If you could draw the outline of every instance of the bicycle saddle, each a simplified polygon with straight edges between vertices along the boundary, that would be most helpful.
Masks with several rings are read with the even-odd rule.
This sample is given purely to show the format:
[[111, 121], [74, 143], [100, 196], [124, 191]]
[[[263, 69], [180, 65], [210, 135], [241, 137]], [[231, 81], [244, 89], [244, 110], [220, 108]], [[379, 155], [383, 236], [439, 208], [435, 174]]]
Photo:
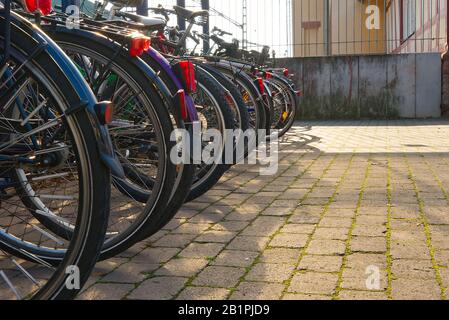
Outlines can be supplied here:
[[135, 14], [134, 13], [124, 12], [120, 12], [119, 15], [127, 18], [133, 21], [134, 22], [139, 23], [143, 25], [142, 28], [148, 30], [158, 30], [165, 27], [166, 25], [166, 21], [162, 19], [156, 18], [152, 18]]
[[209, 12], [206, 10], [201, 10], [195, 11], [189, 10], [179, 6], [174, 6], [173, 8], [178, 16], [187, 20], [190, 20], [199, 17], [207, 17], [209, 16]]

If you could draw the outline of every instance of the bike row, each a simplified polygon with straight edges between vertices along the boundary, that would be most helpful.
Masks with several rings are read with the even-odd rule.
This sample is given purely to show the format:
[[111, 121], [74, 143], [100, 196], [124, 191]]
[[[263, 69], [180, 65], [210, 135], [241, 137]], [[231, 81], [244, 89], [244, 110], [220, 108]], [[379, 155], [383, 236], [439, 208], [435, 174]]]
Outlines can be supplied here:
[[[204, 24], [210, 14], [206, 11], [192, 11], [178, 6], [168, 9], [161, 6], [149, 9], [160, 18], [152, 18], [125, 11], [140, 4], [137, 0], [83, 1], [74, 14], [49, 0], [1, 0], [0, 5], [0, 299], [73, 299], [88, 279], [96, 262], [111, 258], [153, 235], [170, 222], [184, 203], [192, 201], [209, 191], [233, 165], [241, 162], [266, 141], [286, 134], [295, 120], [300, 95], [286, 69], [270, 67], [268, 47], [261, 52], [240, 50], [237, 42], [228, 43], [222, 37], [229, 33], [216, 28], [206, 35], [192, 30], [194, 26]], [[199, 53], [187, 49], [187, 38], [199, 44], [203, 41], [216, 43], [209, 52]], [[186, 20], [189, 26], [184, 30], [166, 25], [171, 15]], [[211, 132], [219, 133], [222, 139], [205, 139]], [[209, 154], [209, 158], [195, 158], [199, 154]]]

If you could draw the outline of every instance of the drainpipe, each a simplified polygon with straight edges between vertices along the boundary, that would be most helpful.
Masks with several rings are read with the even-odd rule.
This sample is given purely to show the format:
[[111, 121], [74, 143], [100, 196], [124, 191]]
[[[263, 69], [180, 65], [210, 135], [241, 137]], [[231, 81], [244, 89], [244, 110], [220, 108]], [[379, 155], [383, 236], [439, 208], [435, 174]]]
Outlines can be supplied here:
[[330, 42], [330, 15], [329, 0], [324, 0], [323, 25], [324, 39], [326, 51], [326, 55], [329, 56], [331, 55]]
[[443, 117], [449, 117], [449, 5], [447, 5], [446, 20], [447, 20], [446, 33], [447, 42], [446, 43], [445, 51], [442, 55], [442, 94], [441, 101], [442, 99], [441, 109]]
[[136, 11], [137, 14], [145, 16], [148, 16], [148, 0], [145, 0], [137, 6]]
[[446, 3], [447, 10], [446, 15], [446, 23], [447, 21], [446, 32], [447, 40], [446, 47], [446, 51], [449, 50], [449, 3]]
[[[181, 31], [182, 30], [186, 30], [186, 23], [184, 19], [179, 17], [178, 18], [178, 25]], [[185, 0], [177, 0], [177, 6], [179, 6], [185, 8]]]
[[[202, 9], [205, 10], [209, 11], [210, 7], [210, 5], [209, 0], [201, 0]], [[208, 18], [207, 21], [204, 25], [203, 28], [203, 33], [209, 35], [210, 31], [210, 23]], [[206, 53], [208, 52], [210, 48], [210, 44], [209, 41], [204, 40], [203, 43], [203, 52]]]

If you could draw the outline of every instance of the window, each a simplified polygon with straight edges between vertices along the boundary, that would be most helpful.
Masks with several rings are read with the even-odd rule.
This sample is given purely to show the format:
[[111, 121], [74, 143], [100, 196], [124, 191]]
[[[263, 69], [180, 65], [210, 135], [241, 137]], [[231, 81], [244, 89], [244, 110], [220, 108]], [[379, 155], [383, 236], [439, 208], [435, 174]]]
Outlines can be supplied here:
[[416, 31], [416, 0], [402, 0], [402, 31], [403, 29], [402, 39], [405, 40], [412, 36]]

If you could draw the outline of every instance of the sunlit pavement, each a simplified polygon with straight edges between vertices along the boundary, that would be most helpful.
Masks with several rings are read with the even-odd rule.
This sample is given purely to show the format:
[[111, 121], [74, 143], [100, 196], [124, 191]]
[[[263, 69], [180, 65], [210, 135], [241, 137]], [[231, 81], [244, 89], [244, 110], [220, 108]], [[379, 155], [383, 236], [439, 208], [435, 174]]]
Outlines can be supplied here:
[[449, 121], [430, 121], [390, 121], [299, 122], [281, 143], [279, 170], [275, 176], [259, 176], [259, 166], [238, 166], [231, 170], [212, 191], [193, 203], [186, 204], [175, 220], [155, 236], [113, 259], [99, 263], [81, 298], [86, 299], [442, 299], [449, 298]]

